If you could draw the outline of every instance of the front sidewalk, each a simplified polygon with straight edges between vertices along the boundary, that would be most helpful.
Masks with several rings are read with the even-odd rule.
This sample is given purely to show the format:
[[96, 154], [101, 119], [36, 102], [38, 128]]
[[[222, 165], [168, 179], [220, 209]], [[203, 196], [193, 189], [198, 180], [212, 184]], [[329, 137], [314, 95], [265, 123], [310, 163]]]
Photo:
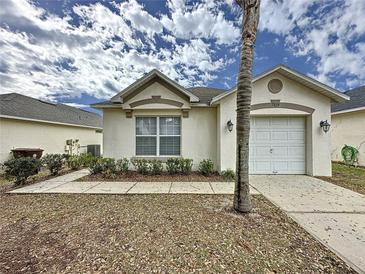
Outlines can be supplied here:
[[[98, 194], [233, 194], [234, 190], [234, 182], [77, 182], [73, 181], [90, 174], [86, 169], [71, 173], [48, 180], [11, 191], [10, 193], [21, 194], [54, 193]], [[251, 194], [259, 194], [255, 189], [251, 187]]]

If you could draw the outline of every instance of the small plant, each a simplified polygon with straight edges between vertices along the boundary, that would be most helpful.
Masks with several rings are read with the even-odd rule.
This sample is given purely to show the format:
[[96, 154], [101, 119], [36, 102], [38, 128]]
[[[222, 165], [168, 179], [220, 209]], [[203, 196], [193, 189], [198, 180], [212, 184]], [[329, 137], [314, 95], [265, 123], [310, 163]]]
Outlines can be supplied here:
[[62, 170], [64, 161], [64, 156], [61, 154], [47, 154], [43, 157], [42, 158], [42, 162], [48, 169], [53, 176], [58, 175], [61, 170]]
[[207, 159], [203, 159], [199, 164], [199, 168], [198, 168], [200, 173], [205, 176], [211, 176], [213, 174], [214, 170], [214, 165], [212, 161], [213, 160]]
[[117, 172], [115, 159], [111, 158], [103, 158], [101, 159], [102, 173], [103, 177], [108, 178], [113, 178], [116, 176], [116, 172]]
[[72, 170], [77, 170], [81, 168], [82, 167], [82, 163], [81, 158], [82, 157], [75, 155], [68, 157], [68, 159], [66, 159], [66, 163], [68, 167]]
[[190, 159], [183, 158], [179, 159], [179, 168], [181, 173], [187, 175], [191, 173], [192, 172], [193, 160], [194, 159]]
[[226, 181], [234, 181], [236, 176], [234, 171], [232, 169], [229, 169], [222, 171], [221, 174]]
[[29, 177], [38, 173], [38, 171], [41, 165], [40, 160], [35, 158], [29, 157], [19, 157], [21, 158], [17, 158], [6, 161], [3, 165], [5, 168], [5, 175], [8, 177], [15, 177], [15, 184], [17, 185], [21, 185], [25, 183], [28, 178]]
[[136, 169], [138, 173], [143, 174], [148, 174], [150, 170], [150, 168], [149, 161], [145, 159], [135, 159], [131, 161], [133, 165]]
[[178, 158], [168, 158], [166, 164], [166, 168], [169, 174], [176, 174], [180, 172], [180, 159]]
[[89, 153], [82, 153], [84, 154], [80, 154], [80, 162], [82, 167], [89, 167], [92, 162], [93, 162], [95, 157], [91, 154]]
[[117, 159], [116, 166], [117, 172], [126, 173], [128, 172], [129, 168], [129, 160], [127, 158], [123, 158], [118, 160]]
[[103, 169], [103, 165], [102, 158], [98, 157], [94, 157], [89, 166], [90, 173], [93, 175], [94, 175], [102, 173]]
[[151, 173], [154, 175], [158, 175], [162, 173], [163, 171], [163, 166], [162, 161], [158, 160], [153, 160], [149, 162], [150, 168]]

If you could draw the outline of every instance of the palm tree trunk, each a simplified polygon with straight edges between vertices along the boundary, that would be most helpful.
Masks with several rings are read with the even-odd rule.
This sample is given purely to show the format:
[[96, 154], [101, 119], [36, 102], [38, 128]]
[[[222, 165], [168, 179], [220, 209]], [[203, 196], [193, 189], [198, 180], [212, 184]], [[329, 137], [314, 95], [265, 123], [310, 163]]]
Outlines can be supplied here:
[[237, 135], [236, 158], [236, 178], [234, 196], [234, 209], [240, 212], [250, 212], [252, 207], [249, 190], [249, 146], [250, 124], [251, 97], [252, 93], [252, 71], [254, 47], [259, 19], [259, 14], [260, 0], [236, 0], [243, 12], [242, 39], [240, 66], [237, 83], [237, 114], [236, 131]]

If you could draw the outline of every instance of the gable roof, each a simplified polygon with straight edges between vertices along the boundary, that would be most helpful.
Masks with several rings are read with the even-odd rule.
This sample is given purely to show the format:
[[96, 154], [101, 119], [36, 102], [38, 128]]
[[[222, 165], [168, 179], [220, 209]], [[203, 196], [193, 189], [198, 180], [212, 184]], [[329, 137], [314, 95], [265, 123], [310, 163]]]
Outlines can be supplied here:
[[340, 112], [357, 111], [355, 110], [365, 109], [365, 86], [363, 86], [345, 92], [346, 95], [350, 97], [350, 100], [345, 102], [334, 104], [332, 106], [332, 113]]
[[199, 98], [199, 102], [205, 104], [209, 104], [213, 98], [221, 94], [228, 92], [228, 90], [215, 88], [205, 87], [191, 87], [193, 88], [188, 88], [188, 90]]
[[30, 97], [15, 93], [0, 94], [0, 117], [16, 118], [17, 119], [30, 120], [53, 123], [66, 124], [76, 126], [96, 128], [101, 129], [102, 127], [102, 118], [100, 115], [63, 104], [56, 104], [40, 100]]
[[[253, 82], [257, 81], [265, 77], [270, 74], [276, 72], [282, 75], [287, 78], [295, 81], [301, 83], [301, 84], [330, 98], [336, 102], [342, 102], [349, 99], [349, 97], [335, 89], [328, 86], [316, 80], [298, 72], [281, 64], [263, 73], [256, 76], [253, 80]], [[233, 88], [232, 90], [224, 94], [220, 94], [212, 99], [211, 104], [214, 103], [235, 92], [237, 88]]]
[[123, 97], [124, 97], [132, 93], [140, 87], [147, 83], [155, 78], [159, 78], [160, 79], [166, 83], [172, 86], [182, 93], [186, 95], [190, 100], [190, 102], [198, 102], [199, 100], [200, 99], [188, 90], [181, 86], [175, 81], [172, 80], [162, 73], [156, 69], [154, 69], [148, 73], [120, 92], [111, 98], [110, 102], [122, 102], [123, 104]]

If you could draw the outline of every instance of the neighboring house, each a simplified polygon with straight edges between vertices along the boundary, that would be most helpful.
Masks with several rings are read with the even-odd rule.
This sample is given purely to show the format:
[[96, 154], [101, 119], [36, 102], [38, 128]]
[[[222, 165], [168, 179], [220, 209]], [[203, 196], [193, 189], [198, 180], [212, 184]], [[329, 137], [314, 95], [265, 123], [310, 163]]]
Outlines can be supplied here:
[[[236, 92], [209, 88], [184, 88], [158, 71], [152, 71], [107, 101], [91, 105], [104, 111], [103, 119], [104, 131], [103, 137], [104, 157], [155, 158], [165, 160], [169, 157], [185, 157], [194, 159], [194, 169], [202, 159], [211, 159], [218, 170], [235, 169], [236, 157], [236, 134], [235, 130], [236, 112]], [[324, 133], [319, 122], [331, 119], [331, 103], [348, 100], [347, 96], [327, 86], [299, 73], [280, 65], [262, 74], [254, 79], [252, 101], [252, 120], [250, 150], [250, 174], [303, 174], [331, 176], [330, 133]], [[230, 120], [234, 124], [231, 133], [228, 125]]]
[[345, 92], [345, 94], [350, 97], [350, 101], [336, 104], [332, 106], [332, 160], [337, 161], [343, 161], [341, 151], [345, 144], [355, 147], [359, 151], [358, 158], [358, 164], [364, 166], [365, 166], [365, 86]]
[[55, 104], [39, 100], [19, 94], [13, 93], [0, 95], [0, 162], [3, 162], [11, 156], [11, 150], [17, 148], [40, 148], [44, 150], [43, 154], [48, 153], [66, 153], [69, 147], [66, 147], [66, 140], [79, 140], [80, 148], [79, 152], [86, 152], [86, 145], [101, 145], [102, 141], [102, 117], [96, 114], [73, 107], [61, 104]]

